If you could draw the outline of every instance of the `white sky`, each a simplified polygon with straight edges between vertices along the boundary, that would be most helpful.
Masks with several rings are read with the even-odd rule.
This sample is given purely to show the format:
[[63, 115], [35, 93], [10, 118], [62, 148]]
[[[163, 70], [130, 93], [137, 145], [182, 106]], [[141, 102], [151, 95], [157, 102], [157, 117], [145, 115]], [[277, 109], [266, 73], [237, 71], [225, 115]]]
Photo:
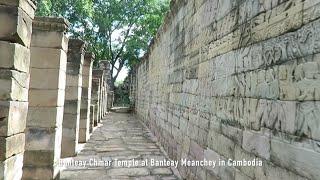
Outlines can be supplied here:
[[[116, 30], [112, 33], [111, 38], [113, 42], [114, 42], [121, 41], [119, 42], [123, 41], [123, 37], [124, 38], [122, 34], [120, 33], [124, 31], [123, 29], [118, 29], [120, 30]], [[124, 66], [120, 72], [118, 76], [116, 81], [123, 81], [126, 77], [128, 73], [128, 68]], [[117, 67], [119, 67], [119, 62], [116, 62], [115, 65]], [[113, 72], [113, 76], [117, 73], [116, 70]]]
[[[120, 72], [116, 81], [123, 81], [126, 77], [128, 73], [128, 68], [124, 66]], [[119, 66], [119, 62], [116, 62], [115, 66], [118, 67]], [[113, 72], [113, 77], [116, 73], [117, 72]]]

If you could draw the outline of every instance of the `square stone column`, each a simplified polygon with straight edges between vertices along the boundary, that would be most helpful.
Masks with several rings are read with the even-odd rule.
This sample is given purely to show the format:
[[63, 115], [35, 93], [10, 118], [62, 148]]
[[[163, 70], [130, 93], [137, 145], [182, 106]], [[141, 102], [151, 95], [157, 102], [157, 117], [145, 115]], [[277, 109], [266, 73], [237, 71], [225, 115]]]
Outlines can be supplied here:
[[100, 115], [100, 119], [103, 119], [104, 115], [105, 100], [105, 82], [103, 78], [102, 82], [101, 91], [101, 102]]
[[94, 69], [93, 72], [93, 78], [95, 78], [99, 79], [100, 82], [99, 87], [99, 106], [97, 112], [98, 110], [98, 123], [100, 123], [102, 119], [103, 115], [102, 117], [103, 101], [103, 91], [102, 93], [103, 88], [104, 76], [104, 71], [100, 69]]
[[34, 17], [35, 5], [33, 1], [27, 0], [18, 0], [12, 1], [4, 0], [0, 0], [0, 180], [12, 180], [21, 179], [22, 175], [23, 159], [25, 144], [25, 131], [28, 108], [29, 71], [30, 61], [30, 46], [32, 27], [32, 20]]
[[66, 157], [75, 156], [78, 150], [79, 132], [80, 110], [81, 105], [82, 85], [82, 68], [84, 61], [84, 52], [85, 44], [83, 41], [76, 39], [70, 39], [68, 47], [66, 86], [65, 102], [64, 115], [62, 135], [62, 149], [61, 156]]
[[79, 142], [82, 143], [86, 143], [89, 138], [90, 115], [91, 94], [92, 76], [92, 68], [94, 56], [94, 54], [90, 53], [86, 53], [85, 55], [83, 67], [82, 76], [82, 95], [81, 106], [79, 132]]
[[103, 111], [103, 115], [106, 115], [107, 111], [107, 110], [111, 109], [113, 104], [111, 100], [110, 102], [111, 97], [109, 97], [109, 93], [108, 92], [112, 90], [111, 80], [111, 76], [110, 65], [109, 61], [105, 60], [101, 60], [100, 62], [99, 60], [99, 69], [103, 70], [104, 72], [103, 78], [104, 82], [103, 85], [104, 83], [103, 89], [104, 87], [103, 101], [104, 99]]
[[92, 78], [92, 104], [96, 105], [95, 106], [94, 112], [95, 116], [94, 122], [94, 126], [95, 128], [98, 124], [99, 120], [99, 114], [100, 98], [100, 79], [98, 78]]
[[36, 17], [33, 22], [33, 29], [31, 45], [30, 85], [29, 94], [29, 107], [27, 120], [25, 154], [24, 158], [23, 173], [23, 179], [54, 179], [59, 178], [60, 171], [58, 165], [60, 159], [63, 113], [65, 92], [66, 72], [67, 54], [68, 40], [66, 34], [69, 24], [64, 18], [42, 17]]
[[107, 110], [109, 110], [113, 107], [114, 95], [114, 91], [108, 91], [107, 94]]
[[94, 124], [96, 120], [95, 111], [96, 105], [91, 104], [90, 107], [90, 122], [89, 129], [89, 133], [92, 133], [93, 132]]

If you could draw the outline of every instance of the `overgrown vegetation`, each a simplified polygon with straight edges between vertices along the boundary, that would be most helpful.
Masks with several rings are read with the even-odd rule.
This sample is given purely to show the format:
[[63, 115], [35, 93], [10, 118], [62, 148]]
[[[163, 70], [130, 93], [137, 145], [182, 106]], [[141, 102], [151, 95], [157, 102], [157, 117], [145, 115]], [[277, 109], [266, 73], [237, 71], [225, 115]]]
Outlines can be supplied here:
[[112, 81], [113, 86], [120, 72], [124, 66], [131, 67], [136, 64], [147, 49], [152, 38], [161, 24], [163, 17], [169, 6], [169, 0], [40, 0], [38, 3], [37, 16], [60, 16], [68, 19], [71, 24], [70, 30], [70, 34], [75, 37], [80, 38], [88, 42], [88, 50], [94, 52], [97, 60], [109, 60], [111, 65]]

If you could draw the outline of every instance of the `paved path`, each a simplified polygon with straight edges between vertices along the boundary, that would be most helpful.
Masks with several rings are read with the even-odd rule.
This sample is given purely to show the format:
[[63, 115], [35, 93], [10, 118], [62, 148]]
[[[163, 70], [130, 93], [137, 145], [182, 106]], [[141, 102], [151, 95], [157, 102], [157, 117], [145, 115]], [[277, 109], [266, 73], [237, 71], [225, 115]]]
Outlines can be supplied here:
[[[150, 166], [152, 161], [159, 161], [163, 162], [166, 158], [160, 149], [157, 145], [155, 140], [150, 132], [137, 120], [131, 114], [115, 113], [110, 113], [104, 121], [103, 119], [103, 125], [96, 130], [84, 147], [84, 148], [76, 157], [64, 159], [62, 164], [67, 168], [61, 172], [61, 179], [65, 180], [69, 180], [73, 179], [78, 180], [113, 180], [129, 179], [146, 180], [168, 180], [179, 179], [174, 174], [172, 170], [176, 170], [169, 167], [161, 166], [156, 167]], [[144, 166], [146, 161], [144, 160], [148, 160], [147, 166]], [[127, 167], [131, 164], [136, 167]], [[138, 163], [135, 165], [131, 163]], [[133, 162], [132, 159], [136, 160]]]

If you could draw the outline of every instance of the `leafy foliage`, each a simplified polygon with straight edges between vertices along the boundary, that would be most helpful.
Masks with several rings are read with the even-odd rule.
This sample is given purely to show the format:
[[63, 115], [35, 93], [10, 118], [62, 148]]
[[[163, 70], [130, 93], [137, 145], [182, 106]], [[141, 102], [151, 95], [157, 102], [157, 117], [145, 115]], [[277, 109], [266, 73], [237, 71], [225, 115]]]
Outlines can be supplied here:
[[112, 80], [113, 84], [116, 80], [121, 70], [124, 66], [131, 67], [138, 62], [143, 53], [147, 51], [148, 45], [162, 22], [164, 13], [168, 10], [169, 0], [42, 0], [38, 2], [37, 15], [48, 16], [61, 16], [69, 20], [72, 25], [70, 28], [71, 35], [82, 39], [88, 42], [88, 46], [89, 50], [95, 53], [97, 60], [109, 60], [111, 65]]

